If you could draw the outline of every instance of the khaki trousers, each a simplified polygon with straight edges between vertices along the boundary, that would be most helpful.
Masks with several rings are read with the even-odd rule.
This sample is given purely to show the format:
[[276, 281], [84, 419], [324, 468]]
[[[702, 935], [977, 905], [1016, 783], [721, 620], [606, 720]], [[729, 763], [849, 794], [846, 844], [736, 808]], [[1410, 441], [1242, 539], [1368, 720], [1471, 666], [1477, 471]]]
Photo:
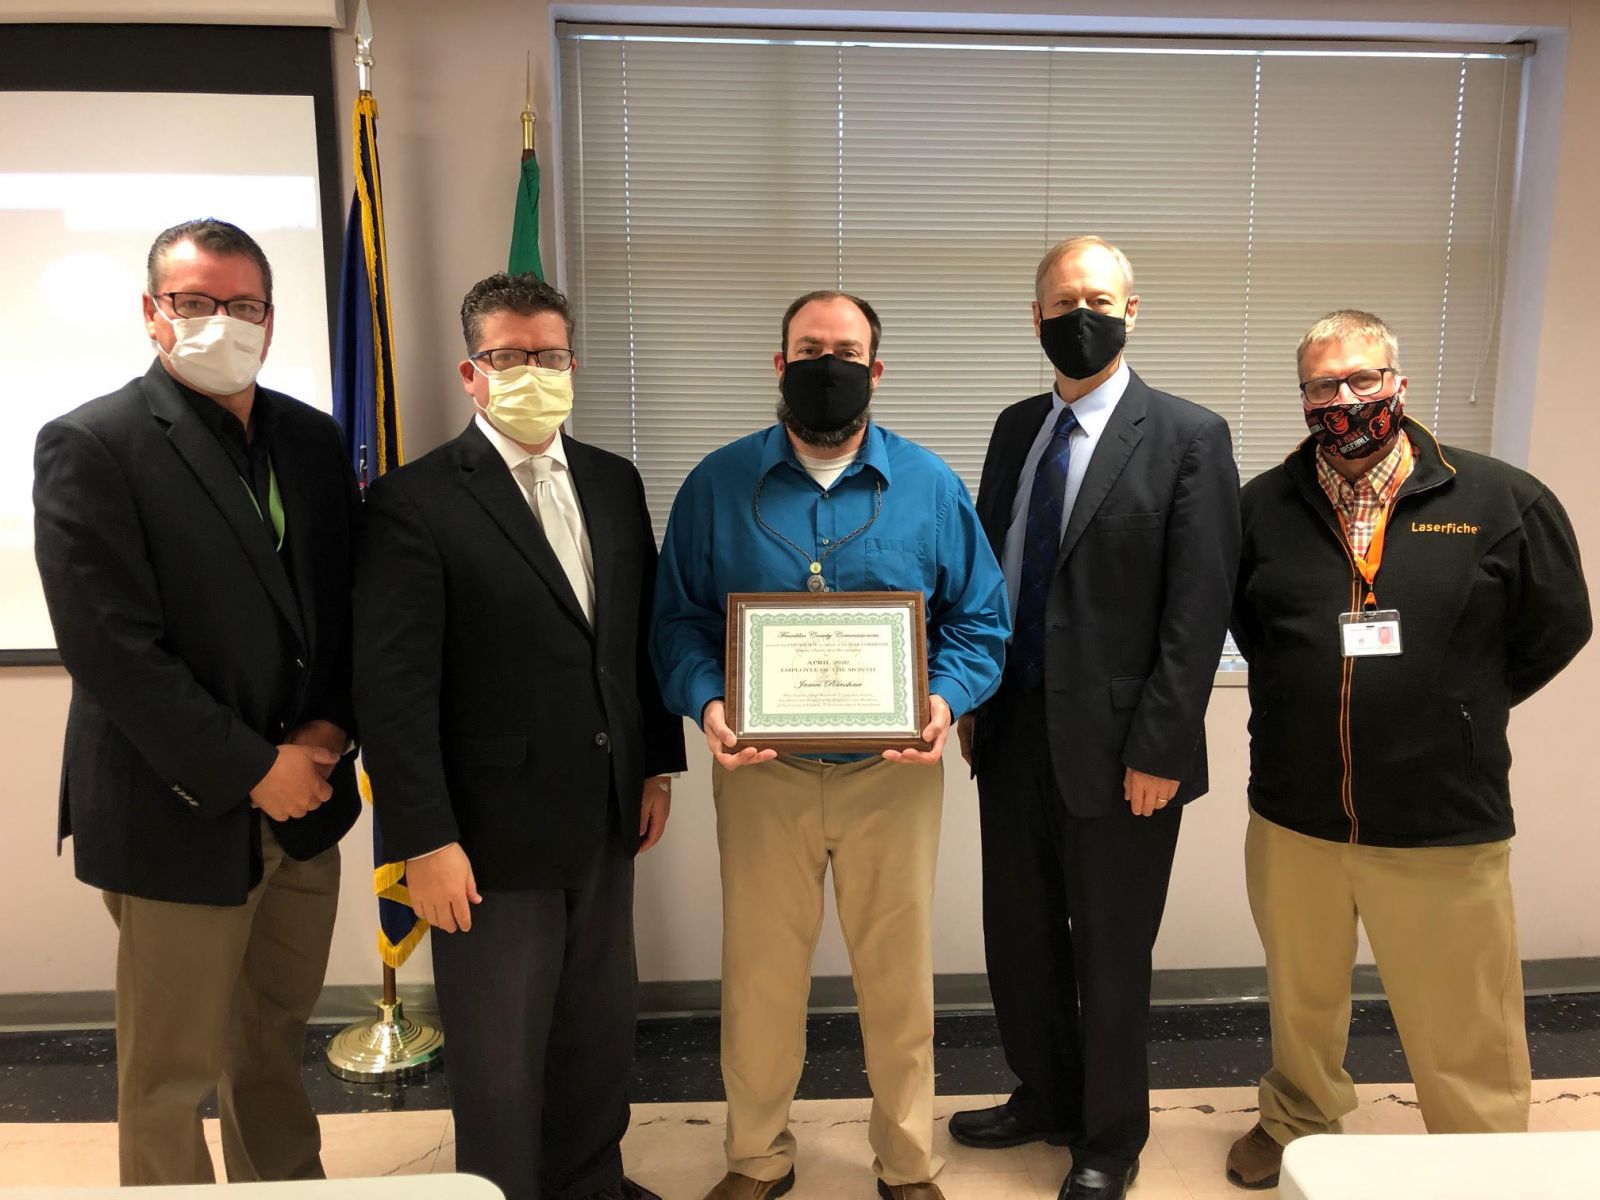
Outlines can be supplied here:
[[125, 1185], [213, 1183], [214, 1167], [202, 1132], [200, 1109], [214, 1090], [218, 1096], [225, 1165], [230, 1182], [322, 1178], [319, 1127], [301, 1079], [306, 1023], [323, 985], [337, 904], [340, 866], [337, 846], [304, 863], [286, 857], [265, 820], [261, 821], [264, 876], [241, 907], [164, 902], [108, 892], [103, 897], [119, 930], [117, 981], [118, 1125], [121, 1182]]
[[761, 1180], [779, 1179], [790, 1170], [796, 1153], [788, 1115], [804, 1064], [811, 963], [823, 916], [824, 877], [831, 863], [840, 926], [849, 951], [873, 1103], [868, 1132], [876, 1173], [889, 1185], [931, 1180], [944, 1164], [932, 1151], [933, 1025], [931, 910], [942, 811], [943, 767], [892, 762], [879, 758], [838, 765], [784, 756], [767, 762], [713, 774], [723, 893], [722, 1067], [728, 1106], [726, 1150], [730, 1170]]
[[1367, 932], [1399, 1032], [1427, 1128], [1434, 1133], [1526, 1131], [1532, 1076], [1524, 1020], [1522, 978], [1509, 876], [1509, 841], [1451, 847], [1391, 848], [1351, 845], [1300, 835], [1252, 813], [1246, 840], [1247, 885], [1252, 911], [1266, 954], [1274, 1066], [1260, 1084], [1261, 1124], [1282, 1145], [1307, 1134], [1339, 1131], [1341, 1118], [1358, 1106], [1353, 1084], [1343, 1065], [1351, 1016], [1351, 972], [1356, 958], [1358, 918]]

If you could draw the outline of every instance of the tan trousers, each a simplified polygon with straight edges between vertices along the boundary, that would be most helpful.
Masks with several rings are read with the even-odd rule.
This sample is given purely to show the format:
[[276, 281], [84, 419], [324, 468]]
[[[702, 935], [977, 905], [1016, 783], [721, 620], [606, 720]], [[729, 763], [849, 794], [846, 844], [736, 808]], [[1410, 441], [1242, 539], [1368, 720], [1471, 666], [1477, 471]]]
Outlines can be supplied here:
[[766, 763], [713, 773], [723, 893], [722, 1068], [728, 1103], [727, 1156], [730, 1170], [767, 1181], [788, 1173], [796, 1152], [788, 1114], [803, 1069], [812, 958], [823, 918], [825, 872], [831, 863], [840, 928], [849, 951], [873, 1102], [868, 1133], [876, 1173], [890, 1185], [931, 1180], [944, 1164], [932, 1151], [933, 1025], [931, 909], [942, 811], [943, 767], [897, 763], [878, 758], [837, 765], [784, 756]]
[[1532, 1076], [1524, 1020], [1522, 978], [1509, 876], [1509, 841], [1457, 847], [1391, 848], [1350, 845], [1304, 836], [1251, 814], [1246, 843], [1248, 897], [1266, 954], [1274, 1066], [1260, 1084], [1261, 1124], [1282, 1145], [1303, 1135], [1340, 1130], [1341, 1117], [1358, 1107], [1353, 1082], [1343, 1066], [1351, 1015], [1351, 974], [1357, 951], [1357, 920], [1365, 927], [1390, 1002], [1427, 1128], [1434, 1133], [1526, 1131]]
[[319, 1128], [301, 1079], [306, 1023], [323, 985], [338, 898], [340, 862], [337, 846], [304, 863], [285, 856], [266, 822], [262, 821], [263, 877], [241, 907], [161, 902], [106, 891], [104, 900], [119, 928], [117, 986], [118, 1114], [121, 1183], [125, 1185], [213, 1183], [214, 1169], [203, 1135], [200, 1109], [214, 1089], [218, 1096], [225, 1165], [230, 1182], [322, 1178]]

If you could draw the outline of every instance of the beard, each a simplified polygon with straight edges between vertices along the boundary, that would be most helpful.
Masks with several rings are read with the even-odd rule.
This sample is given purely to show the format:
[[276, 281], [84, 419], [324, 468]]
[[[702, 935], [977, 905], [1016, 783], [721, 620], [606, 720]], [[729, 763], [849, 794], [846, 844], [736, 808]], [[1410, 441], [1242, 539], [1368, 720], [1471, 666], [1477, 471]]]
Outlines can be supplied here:
[[801, 424], [785, 401], [780, 396], [776, 409], [777, 419], [804, 444], [818, 449], [827, 450], [837, 449], [852, 439], [871, 422], [871, 408], [870, 404], [848, 423], [837, 429], [826, 431], [813, 430]]

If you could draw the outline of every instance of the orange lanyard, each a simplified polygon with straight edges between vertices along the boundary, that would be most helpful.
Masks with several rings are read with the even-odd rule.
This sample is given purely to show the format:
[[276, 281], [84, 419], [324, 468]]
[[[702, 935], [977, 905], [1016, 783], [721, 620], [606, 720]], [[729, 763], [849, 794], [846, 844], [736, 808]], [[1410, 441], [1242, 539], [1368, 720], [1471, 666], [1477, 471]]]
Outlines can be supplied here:
[[1353, 565], [1367, 585], [1363, 608], [1377, 608], [1374, 584], [1384, 553], [1387, 526], [1395, 504], [1406, 479], [1410, 476], [1415, 461], [1408, 438], [1401, 434], [1401, 460], [1387, 485], [1388, 495], [1374, 524], [1372, 536], [1365, 556], [1356, 554], [1348, 520], [1338, 506], [1334, 505], [1344, 537], [1346, 551]]
[[1351, 559], [1367, 585], [1367, 593], [1362, 607], [1376, 607], [1374, 584], [1383, 557], [1387, 524], [1398, 492], [1398, 488], [1383, 507], [1375, 523], [1372, 536], [1366, 556], [1355, 553], [1348, 523], [1342, 512], [1338, 513], [1340, 524], [1345, 536], [1346, 546]]

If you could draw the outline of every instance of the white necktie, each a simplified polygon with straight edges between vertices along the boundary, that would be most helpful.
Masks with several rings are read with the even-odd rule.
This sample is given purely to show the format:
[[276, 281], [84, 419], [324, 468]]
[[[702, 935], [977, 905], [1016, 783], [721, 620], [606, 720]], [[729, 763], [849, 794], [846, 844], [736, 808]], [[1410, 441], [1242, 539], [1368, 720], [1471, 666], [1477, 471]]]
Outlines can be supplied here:
[[557, 503], [552, 481], [552, 460], [544, 455], [528, 459], [526, 464], [533, 480], [534, 512], [576, 596], [585, 617], [592, 625], [593, 615], [593, 597], [581, 554], [574, 533]]

